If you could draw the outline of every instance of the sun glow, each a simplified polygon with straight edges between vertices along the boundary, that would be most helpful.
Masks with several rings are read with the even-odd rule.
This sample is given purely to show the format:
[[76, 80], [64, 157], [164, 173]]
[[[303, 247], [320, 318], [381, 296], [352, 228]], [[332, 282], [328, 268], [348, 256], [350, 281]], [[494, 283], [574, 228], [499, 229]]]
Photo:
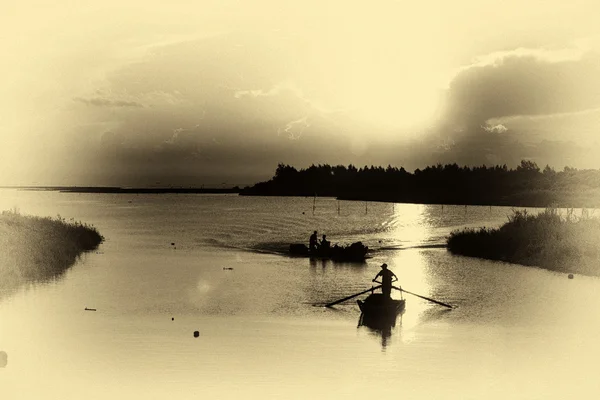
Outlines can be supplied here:
[[353, 116], [367, 123], [387, 128], [414, 129], [430, 126], [440, 115], [443, 110], [444, 89], [436, 71], [426, 69], [417, 72], [413, 66], [406, 66], [401, 70], [389, 71], [389, 68], [379, 68], [369, 65], [359, 72], [355, 71], [354, 76], [368, 76], [368, 80], [364, 78], [359, 79], [348, 77], [343, 80], [344, 87], [336, 88], [337, 96], [336, 102], [351, 112]]
[[441, 96], [433, 90], [416, 90], [409, 93], [390, 94], [373, 98], [366, 97], [362, 99], [360, 107], [356, 107], [356, 115], [369, 122], [387, 127], [394, 128], [416, 129], [431, 125], [435, 120], [439, 114], [441, 105]]

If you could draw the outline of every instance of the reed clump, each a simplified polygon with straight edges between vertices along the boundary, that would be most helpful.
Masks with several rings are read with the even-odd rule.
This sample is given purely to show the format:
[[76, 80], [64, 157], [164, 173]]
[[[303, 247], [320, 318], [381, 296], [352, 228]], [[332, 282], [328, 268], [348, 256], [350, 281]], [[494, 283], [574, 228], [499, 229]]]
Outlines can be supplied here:
[[580, 216], [576, 217], [572, 209], [567, 211], [566, 215], [560, 215], [556, 209], [548, 208], [543, 212], [535, 215], [522, 211], [514, 211], [505, 224], [499, 228], [466, 229], [452, 232], [447, 240], [447, 247], [452, 253], [545, 268], [550, 270], [596, 276], [600, 276], [600, 220], [592, 217], [584, 209]]
[[55, 218], [30, 216], [21, 215], [17, 210], [2, 211], [0, 215], [0, 289], [5, 290], [13, 289], [24, 283], [39, 281], [48, 281], [61, 275], [72, 265], [82, 253], [96, 249], [104, 239], [95, 227], [72, 220], [68, 221], [59, 215]]

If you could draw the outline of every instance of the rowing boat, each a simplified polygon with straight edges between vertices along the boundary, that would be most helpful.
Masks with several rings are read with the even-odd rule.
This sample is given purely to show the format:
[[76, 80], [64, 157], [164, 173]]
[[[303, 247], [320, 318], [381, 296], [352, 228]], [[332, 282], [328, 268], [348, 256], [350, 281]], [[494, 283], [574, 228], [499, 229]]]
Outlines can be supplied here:
[[361, 313], [358, 324], [358, 326], [365, 326], [382, 335], [382, 343], [385, 347], [386, 340], [391, 334], [391, 329], [396, 326], [397, 316], [402, 314], [405, 309], [405, 299], [398, 300], [384, 297], [382, 293], [372, 294], [363, 301], [357, 300]]
[[360, 242], [356, 242], [348, 246], [340, 246], [336, 245], [332, 247], [324, 249], [325, 248], [316, 249], [312, 251], [304, 244], [291, 244], [289, 249], [291, 256], [297, 256], [315, 258], [346, 262], [364, 262], [367, 256], [369, 249]]

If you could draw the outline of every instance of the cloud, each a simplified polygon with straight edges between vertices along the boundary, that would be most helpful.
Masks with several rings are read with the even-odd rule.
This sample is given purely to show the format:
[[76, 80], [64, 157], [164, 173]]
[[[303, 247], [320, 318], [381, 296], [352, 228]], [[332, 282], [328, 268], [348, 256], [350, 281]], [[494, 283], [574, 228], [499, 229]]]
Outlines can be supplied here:
[[508, 129], [508, 128], [502, 124], [497, 124], [495, 125], [488, 125], [483, 127], [483, 128], [486, 132], [495, 133], [503, 133], [509, 130]]
[[[600, 51], [592, 42], [586, 41], [559, 49], [537, 48], [517, 48], [513, 50], [491, 53], [475, 58], [473, 62], [460, 68], [448, 85], [445, 112], [440, 122], [431, 132], [427, 140], [436, 150], [432, 157], [423, 156], [434, 162], [455, 162], [473, 165], [498, 163], [514, 165], [524, 158], [530, 158], [541, 164], [559, 165], [589, 164], [590, 158], [586, 156], [584, 138], [589, 143], [600, 128], [600, 115], [596, 110], [600, 109], [600, 82], [596, 78], [600, 73]], [[568, 144], [567, 140], [579, 140], [580, 145]]]
[[106, 131], [101, 135], [100, 140], [101, 145], [107, 147], [117, 147], [123, 144], [124, 140], [123, 135], [121, 134], [115, 133], [111, 131]]
[[518, 133], [487, 131], [483, 129], [476, 134], [458, 138], [447, 138], [438, 142], [437, 146], [431, 146], [434, 150], [427, 154], [421, 155], [425, 164], [444, 163], [459, 163], [473, 166], [484, 165], [499, 165], [506, 164], [510, 167], [515, 167], [523, 159], [530, 159], [542, 166], [548, 164], [560, 168], [566, 165], [573, 166], [577, 164], [581, 167], [591, 165], [592, 160], [587, 153], [586, 148], [571, 141], [561, 140], [543, 140], [535, 142], [524, 142]]
[[271, 91], [265, 93], [262, 89], [258, 89], [256, 90], [239, 90], [234, 93], [234, 97], [239, 99], [245, 96], [257, 97], [262, 96], [268, 96], [272, 95]]
[[578, 47], [552, 51], [540, 49], [518, 49], [508, 52], [495, 53], [482, 57], [471, 65], [461, 68], [450, 83], [448, 91], [448, 107], [446, 120], [464, 128], [471, 128], [483, 125], [488, 119], [516, 116], [534, 116], [576, 112], [600, 106], [600, 82], [596, 78], [600, 73], [600, 53], [594, 50], [584, 51]]
[[576, 45], [578, 46], [567, 47], [558, 49], [536, 48], [519, 48], [507, 51], [501, 51], [489, 53], [484, 55], [476, 56], [471, 64], [460, 68], [459, 70], [467, 70], [475, 67], [496, 66], [501, 66], [507, 60], [514, 58], [531, 58], [540, 62], [551, 63], [578, 61], [584, 56], [585, 52], [591, 50], [586, 46]]
[[135, 101], [113, 100], [105, 98], [99, 97], [89, 98], [75, 97], [73, 100], [83, 103], [87, 105], [101, 107], [135, 107], [142, 108], [145, 106], [140, 103]]
[[245, 97], [253, 98], [262, 97], [270, 97], [279, 95], [286, 92], [308, 102], [300, 89], [295, 85], [291, 82], [282, 82], [277, 84], [268, 90], [261, 89], [245, 90], [235, 90], [234, 96], [237, 100]]
[[291, 140], [298, 140], [306, 129], [312, 125], [307, 121], [309, 116], [306, 116], [293, 121], [286, 124], [285, 128], [278, 130], [278, 134], [285, 132]]

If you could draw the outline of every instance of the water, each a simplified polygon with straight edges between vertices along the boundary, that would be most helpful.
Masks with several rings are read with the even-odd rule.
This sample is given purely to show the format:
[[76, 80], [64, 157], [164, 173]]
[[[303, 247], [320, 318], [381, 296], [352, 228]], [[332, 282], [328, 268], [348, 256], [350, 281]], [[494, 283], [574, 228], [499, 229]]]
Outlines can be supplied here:
[[[600, 302], [598, 278], [577, 276], [571, 281], [564, 274], [528, 267], [455, 256], [440, 248], [449, 232], [459, 227], [500, 226], [511, 212], [510, 208], [390, 204], [338, 201], [318, 198], [313, 216], [313, 198], [268, 198], [227, 195], [111, 195], [1, 190], [0, 209], [18, 208], [22, 214], [65, 217], [93, 224], [107, 239], [96, 252], [88, 253], [56, 281], [32, 285], [0, 296], [0, 350], [8, 354], [7, 366], [0, 369], [0, 398], [88, 399], [305, 398], [358, 398], [381, 396], [423, 399], [538, 398], [596, 398], [600, 391], [594, 368], [600, 355]], [[407, 307], [388, 336], [357, 324], [360, 314], [354, 299], [329, 310], [320, 305], [368, 288], [382, 262], [386, 262], [407, 290], [456, 305], [452, 311], [407, 294]], [[365, 264], [339, 264], [282, 256], [291, 242], [305, 242], [315, 228], [334, 243], [347, 244], [360, 239], [376, 252]]]

